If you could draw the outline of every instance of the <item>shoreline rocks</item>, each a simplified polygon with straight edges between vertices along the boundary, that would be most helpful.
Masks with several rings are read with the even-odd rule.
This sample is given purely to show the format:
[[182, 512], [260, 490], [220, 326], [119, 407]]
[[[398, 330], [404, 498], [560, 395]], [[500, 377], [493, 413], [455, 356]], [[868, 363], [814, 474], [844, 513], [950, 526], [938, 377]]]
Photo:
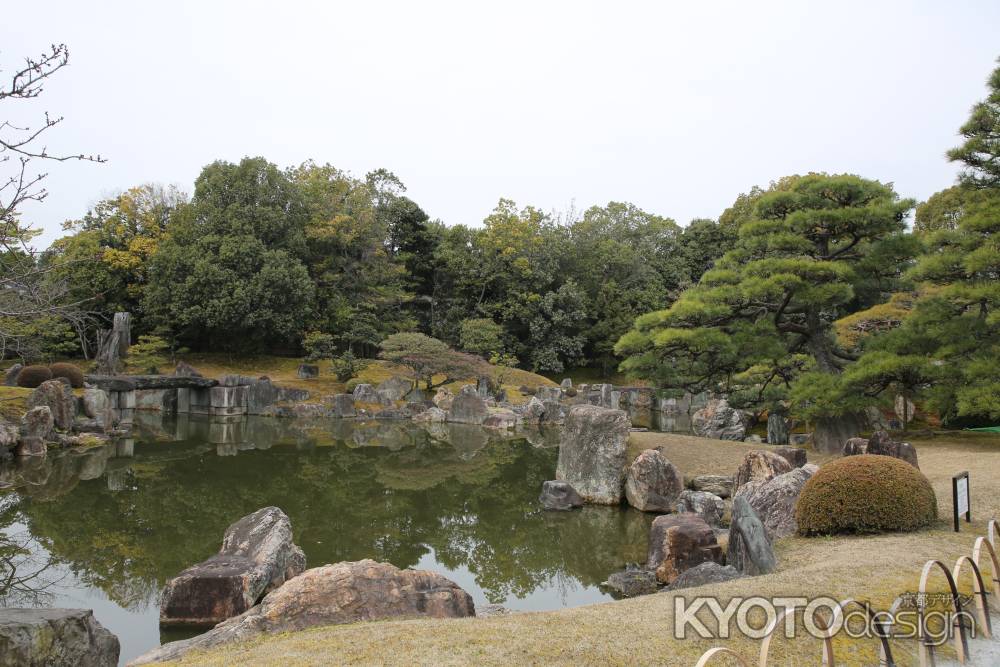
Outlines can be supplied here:
[[167, 643], [133, 660], [129, 666], [176, 659], [195, 649], [206, 649], [266, 634], [303, 630], [311, 627], [398, 618], [458, 618], [475, 616], [475, 607], [471, 596], [452, 581], [436, 573], [419, 570], [401, 570], [390, 564], [367, 560], [326, 565], [308, 570], [265, 596], [261, 602], [245, 613], [222, 623], [205, 633], [191, 639]]
[[117, 637], [100, 624], [90, 609], [16, 608], [0, 608], [0, 666], [37, 667], [61, 666], [96, 667], [117, 667], [120, 653], [120, 643]]
[[562, 511], [567, 511], [584, 506], [584, 500], [571, 485], [563, 481], [553, 480], [543, 482], [541, 493], [539, 497], [539, 502], [545, 510]]
[[673, 510], [678, 498], [684, 489], [684, 480], [679, 470], [656, 449], [650, 449], [642, 452], [632, 463], [626, 472], [625, 493], [628, 503], [639, 511], [667, 513]]
[[305, 570], [305, 554], [292, 541], [291, 523], [286, 514], [276, 507], [266, 507], [242, 518], [227, 528], [219, 552], [205, 561], [189, 567], [167, 582], [161, 597], [160, 612], [160, 626], [210, 627], [247, 611], [266, 593]]
[[721, 562], [723, 554], [713, 530], [700, 516], [688, 513], [658, 516], [651, 525], [646, 568], [655, 571], [657, 580], [665, 584], [672, 584], [681, 573], [697, 565], [707, 561]]

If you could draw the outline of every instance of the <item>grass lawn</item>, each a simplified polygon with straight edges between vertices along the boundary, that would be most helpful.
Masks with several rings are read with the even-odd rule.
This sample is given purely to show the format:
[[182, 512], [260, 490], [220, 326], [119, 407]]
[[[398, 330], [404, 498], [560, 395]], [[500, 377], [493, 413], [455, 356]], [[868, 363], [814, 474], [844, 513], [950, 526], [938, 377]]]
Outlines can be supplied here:
[[[338, 664], [463, 665], [565, 664], [570, 665], [693, 665], [703, 651], [718, 644], [740, 651], [755, 665], [758, 642], [745, 639], [679, 640], [672, 638], [674, 594], [662, 593], [644, 597], [551, 612], [525, 613], [479, 619], [390, 621], [326, 627], [259, 639], [187, 657], [183, 665], [315, 665]], [[733, 596], [829, 595], [839, 599], [869, 600], [879, 609], [887, 608], [898, 594], [917, 590], [921, 568], [927, 559], [940, 559], [950, 568], [958, 557], [970, 553], [975, 537], [985, 533], [988, 518], [1000, 515], [1000, 437], [980, 434], [958, 433], [916, 440], [921, 466], [937, 492], [940, 521], [933, 528], [909, 534], [827, 538], [788, 538], [776, 544], [780, 568], [775, 574], [682, 591], [685, 596], [713, 594], [724, 604]], [[659, 445], [686, 475], [733, 471], [750, 445], [666, 434], [633, 433], [633, 451]], [[818, 640], [803, 638], [788, 640], [777, 638], [772, 648], [770, 665], [820, 665]], [[957, 534], [951, 531], [951, 475], [964, 470], [971, 471], [971, 499], [974, 522]], [[838, 664], [876, 664], [874, 641], [837, 639]], [[896, 643], [898, 665], [911, 664], [915, 642], [903, 641]], [[936, 577], [931, 590], [944, 591], [944, 582]], [[972, 589], [968, 574], [960, 584], [967, 591]], [[736, 664], [719, 658], [713, 665]]]

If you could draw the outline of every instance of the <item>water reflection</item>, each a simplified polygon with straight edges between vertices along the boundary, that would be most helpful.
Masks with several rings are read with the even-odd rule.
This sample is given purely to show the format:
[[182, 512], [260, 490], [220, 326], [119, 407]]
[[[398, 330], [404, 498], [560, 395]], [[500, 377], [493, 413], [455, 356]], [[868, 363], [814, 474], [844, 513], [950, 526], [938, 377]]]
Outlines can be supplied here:
[[650, 517], [631, 510], [594, 507], [571, 513], [546, 513], [538, 510], [537, 497], [542, 481], [554, 475], [557, 435], [536, 430], [514, 436], [463, 425], [336, 421], [309, 422], [255, 418], [224, 420], [137, 412], [133, 438], [83, 452], [65, 452], [42, 459], [22, 460], [0, 467], [0, 495], [9, 527], [15, 521], [26, 529], [38, 546], [70, 574], [81, 597], [106, 596], [116, 607], [131, 612], [109, 622], [117, 633], [136, 631], [129, 653], [150, 648], [150, 630], [156, 626], [157, 594], [167, 578], [216, 551], [225, 528], [234, 520], [265, 505], [279, 505], [292, 519], [296, 538], [311, 565], [373, 557], [403, 567], [424, 566], [454, 577], [480, 603], [500, 603], [516, 609], [542, 609], [593, 602], [605, 597], [597, 585], [627, 562], [643, 560]]

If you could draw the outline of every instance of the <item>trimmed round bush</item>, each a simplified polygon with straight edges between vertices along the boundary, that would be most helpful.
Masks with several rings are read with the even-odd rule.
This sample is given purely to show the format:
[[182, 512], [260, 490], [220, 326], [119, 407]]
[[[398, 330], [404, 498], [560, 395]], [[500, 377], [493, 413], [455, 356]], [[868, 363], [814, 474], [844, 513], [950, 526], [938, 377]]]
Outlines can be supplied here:
[[935, 494], [928, 480], [917, 468], [897, 458], [879, 455], [859, 455], [845, 457], [823, 465], [805, 484], [796, 505], [796, 515], [799, 535], [824, 535], [844, 533], [908, 532], [932, 524], [937, 520], [937, 503]]
[[357, 378], [352, 378], [346, 382], [345, 387], [345, 392], [349, 394], [353, 392], [357, 385], [363, 383]]
[[45, 381], [51, 380], [53, 376], [51, 371], [47, 366], [37, 365], [30, 365], [22, 368], [17, 377], [16, 382], [19, 387], [32, 388], [36, 388]]
[[81, 388], [84, 384], [84, 374], [77, 366], [71, 363], [60, 363], [51, 364], [49, 367], [53, 378], [66, 378], [70, 383], [73, 388]]

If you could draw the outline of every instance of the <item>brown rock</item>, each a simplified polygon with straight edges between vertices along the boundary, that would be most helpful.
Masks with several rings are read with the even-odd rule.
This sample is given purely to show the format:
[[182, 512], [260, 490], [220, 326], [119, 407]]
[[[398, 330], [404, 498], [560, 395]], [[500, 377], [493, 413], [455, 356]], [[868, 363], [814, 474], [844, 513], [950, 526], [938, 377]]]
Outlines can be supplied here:
[[722, 563], [722, 552], [712, 528], [699, 516], [689, 513], [659, 516], [653, 522], [651, 529], [647, 565], [649, 569], [655, 570], [658, 580], [666, 584], [672, 583], [681, 573], [694, 566], [707, 561]]
[[55, 428], [62, 430], [70, 430], [74, 421], [76, 410], [76, 401], [71, 388], [66, 382], [58, 379], [45, 381], [36, 388], [28, 398], [27, 405], [29, 409], [46, 405], [51, 411]]
[[390, 564], [364, 560], [356, 562], [344, 562], [308, 570], [267, 595], [262, 602], [243, 615], [222, 623], [206, 633], [191, 639], [166, 644], [141, 656], [129, 664], [136, 665], [176, 659], [192, 649], [204, 649], [260, 635], [302, 630], [310, 627], [397, 618], [457, 618], [475, 616], [475, 609], [471, 596], [453, 582], [435, 573], [417, 570], [401, 570]]
[[765, 481], [783, 473], [789, 472], [792, 468], [791, 464], [783, 457], [770, 451], [762, 450], [751, 450], [745, 455], [744, 459], [736, 473], [734, 481], [734, 495], [741, 486], [750, 481]]
[[679, 496], [684, 489], [684, 480], [679, 470], [657, 450], [649, 449], [642, 452], [632, 463], [626, 472], [625, 493], [629, 504], [641, 511], [666, 513], [673, 510]]
[[786, 459], [793, 468], [797, 468], [801, 467], [807, 463], [807, 453], [805, 449], [787, 446], [778, 446], [771, 449], [772, 452]]

